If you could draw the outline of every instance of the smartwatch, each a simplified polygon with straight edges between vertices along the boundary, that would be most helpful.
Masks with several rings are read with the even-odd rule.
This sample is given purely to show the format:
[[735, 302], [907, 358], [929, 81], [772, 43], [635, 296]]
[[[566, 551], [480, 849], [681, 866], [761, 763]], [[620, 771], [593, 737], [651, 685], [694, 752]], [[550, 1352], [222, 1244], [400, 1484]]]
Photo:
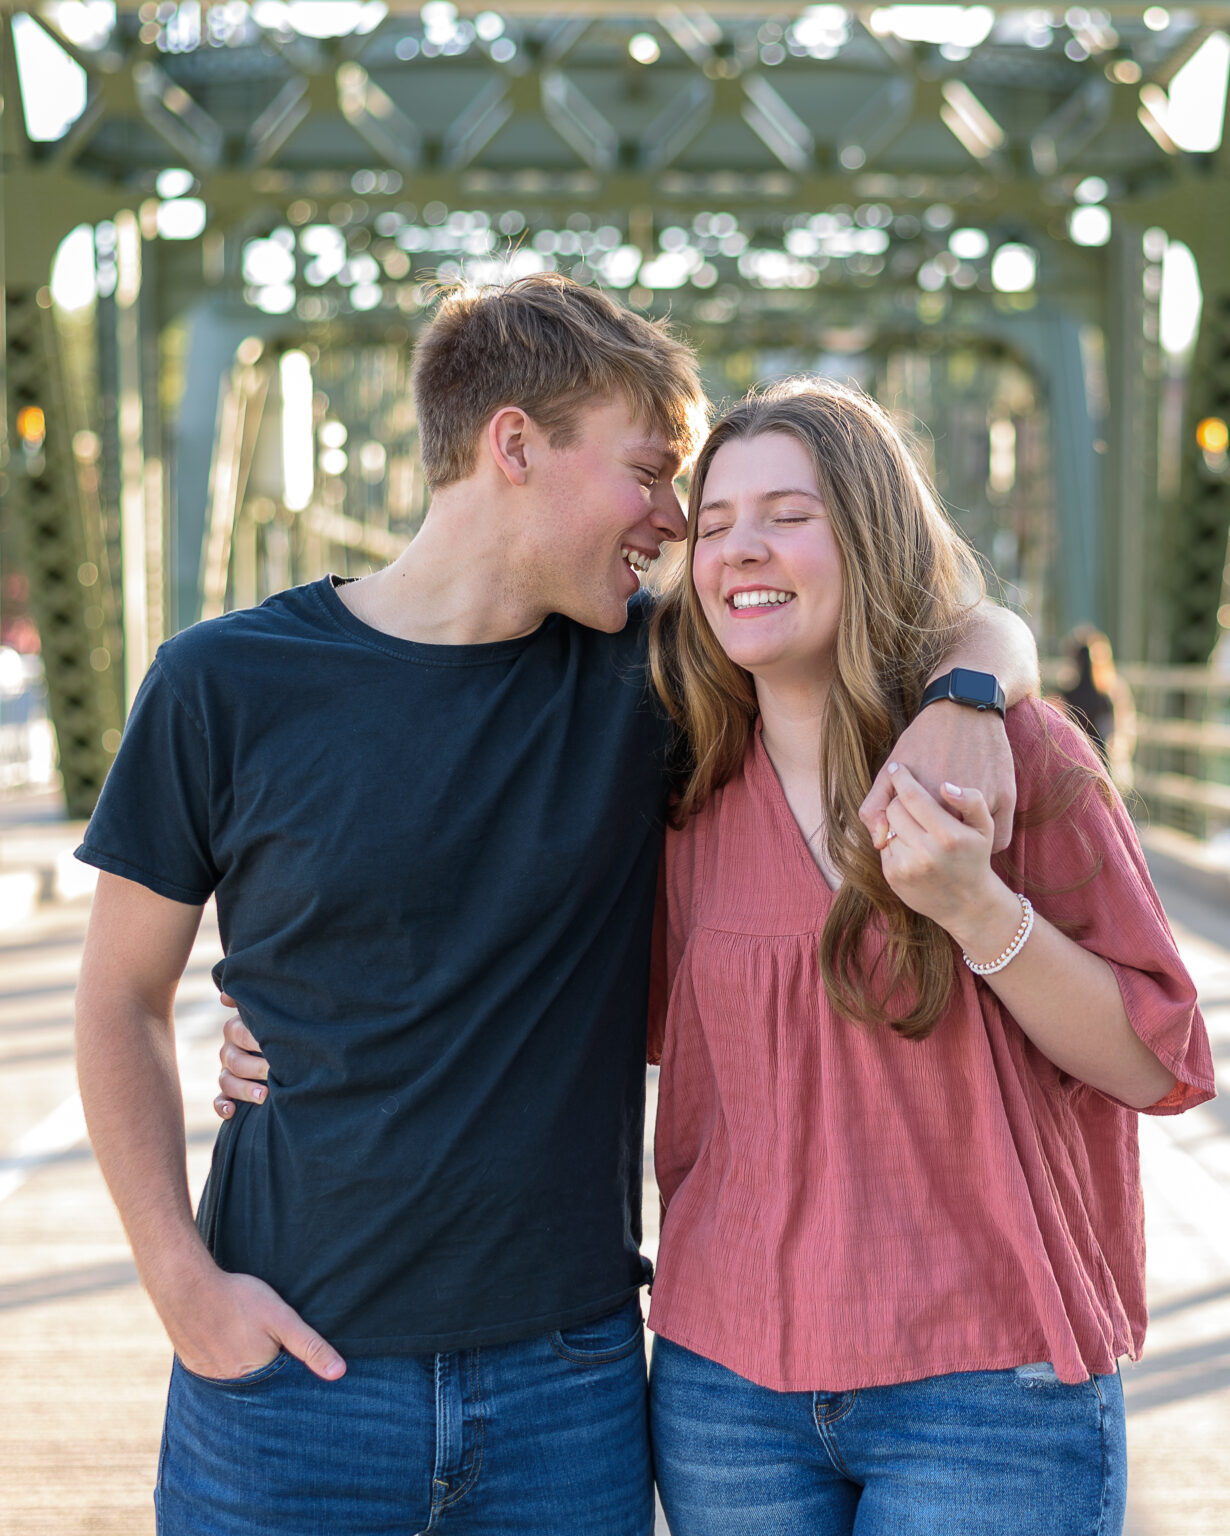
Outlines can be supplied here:
[[936, 701], [947, 700], [982, 711], [995, 710], [1004, 718], [1006, 711], [1006, 701], [1004, 692], [993, 674], [961, 668], [956, 668], [931, 682], [924, 690], [918, 712]]

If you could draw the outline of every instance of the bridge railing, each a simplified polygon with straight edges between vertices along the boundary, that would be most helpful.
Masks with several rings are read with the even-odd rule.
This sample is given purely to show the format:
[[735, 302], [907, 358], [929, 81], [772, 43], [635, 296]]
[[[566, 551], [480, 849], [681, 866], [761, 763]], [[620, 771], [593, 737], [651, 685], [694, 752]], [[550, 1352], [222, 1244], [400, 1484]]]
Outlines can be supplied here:
[[1230, 676], [1205, 667], [1123, 665], [1118, 671], [1132, 689], [1136, 710], [1136, 748], [1134, 756], [1134, 787], [1154, 821], [1207, 840], [1230, 827]]
[[[1204, 841], [1230, 831], [1230, 675], [1208, 667], [1123, 664], [1117, 672], [1130, 689], [1135, 712], [1126, 729], [1131, 740], [1112, 750], [1113, 774], [1136, 813], [1144, 815], [1151, 825], [1170, 827]], [[1066, 665], [1056, 658], [1042, 660], [1043, 692], [1055, 700]]]

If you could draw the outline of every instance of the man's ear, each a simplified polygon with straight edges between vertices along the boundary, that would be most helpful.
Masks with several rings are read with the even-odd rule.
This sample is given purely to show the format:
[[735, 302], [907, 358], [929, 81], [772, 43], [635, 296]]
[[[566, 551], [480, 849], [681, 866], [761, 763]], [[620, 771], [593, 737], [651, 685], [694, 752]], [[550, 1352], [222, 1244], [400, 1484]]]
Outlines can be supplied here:
[[486, 447], [497, 470], [512, 486], [524, 486], [528, 477], [536, 429], [533, 421], [524, 410], [514, 405], [497, 410], [488, 423], [485, 435]]

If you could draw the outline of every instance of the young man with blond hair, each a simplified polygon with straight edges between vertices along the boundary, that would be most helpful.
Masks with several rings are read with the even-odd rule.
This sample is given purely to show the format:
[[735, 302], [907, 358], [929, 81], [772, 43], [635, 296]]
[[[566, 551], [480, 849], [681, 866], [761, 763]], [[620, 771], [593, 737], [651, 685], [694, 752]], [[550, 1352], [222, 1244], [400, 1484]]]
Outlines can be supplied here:
[[[160, 648], [80, 854], [101, 870], [79, 990], [79, 1068], [90, 1131], [149, 1291], [176, 1348], [156, 1497], [162, 1536], [374, 1531], [646, 1536], [653, 1524], [639, 1295], [649, 1270], [639, 1251], [644, 1041], [652, 914], [665, 792], [666, 729], [645, 688], [639, 575], [685, 528], [673, 481], [698, 444], [704, 402], [691, 352], [663, 328], [550, 274], [446, 301], [416, 351], [415, 389], [431, 509], [416, 539], [389, 568], [345, 585], [328, 578], [186, 631]], [[172, 1021], [173, 995], [208, 897], [215, 895], [225, 956], [215, 971], [271, 1065], [268, 1101], [226, 1121], [196, 1222], [189, 1203]], [[1012, 796], [994, 734], [941, 707], [910, 728], [921, 752], [951, 737], [974, 745], [935, 753], [941, 768]], [[1030, 681], [1028, 647], [1010, 632], [978, 638], [978, 652]]]

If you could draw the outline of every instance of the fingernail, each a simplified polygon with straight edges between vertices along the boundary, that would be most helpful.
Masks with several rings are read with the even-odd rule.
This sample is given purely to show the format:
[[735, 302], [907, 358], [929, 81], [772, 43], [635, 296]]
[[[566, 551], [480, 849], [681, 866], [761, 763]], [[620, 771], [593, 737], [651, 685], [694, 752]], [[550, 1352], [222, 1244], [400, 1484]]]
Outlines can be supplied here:
[[961, 797], [964, 791], [958, 786], [945, 780], [944, 787], [945, 791], [950, 795], [954, 797]]
[[888, 763], [887, 770], [890, 774], [894, 774], [899, 770], [899, 765], [896, 761]]
[[266, 1090], [262, 1088], [253, 1089], [253, 1100], [258, 1103], [263, 1102]]

